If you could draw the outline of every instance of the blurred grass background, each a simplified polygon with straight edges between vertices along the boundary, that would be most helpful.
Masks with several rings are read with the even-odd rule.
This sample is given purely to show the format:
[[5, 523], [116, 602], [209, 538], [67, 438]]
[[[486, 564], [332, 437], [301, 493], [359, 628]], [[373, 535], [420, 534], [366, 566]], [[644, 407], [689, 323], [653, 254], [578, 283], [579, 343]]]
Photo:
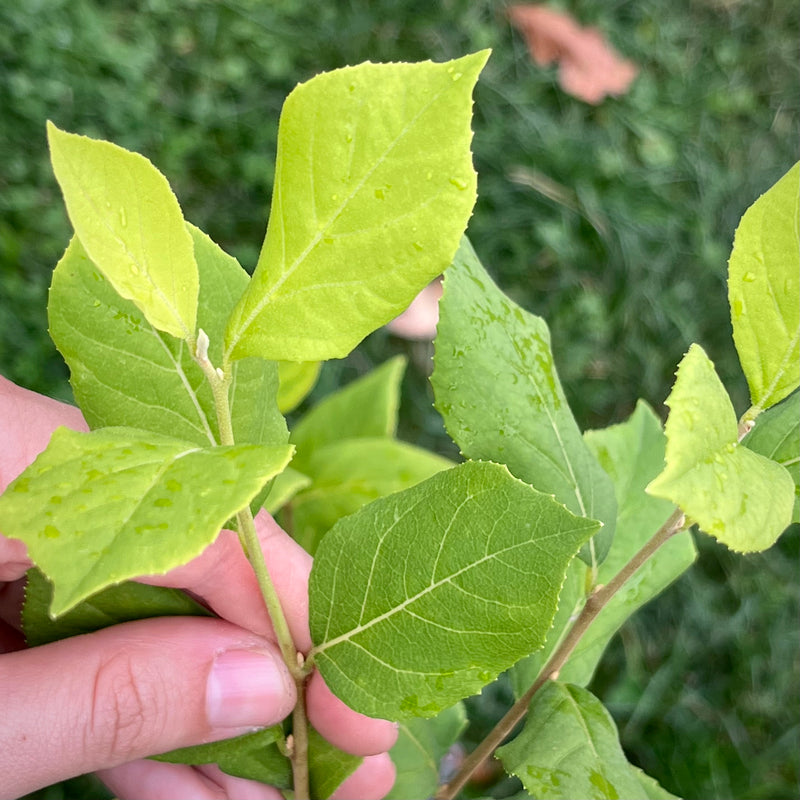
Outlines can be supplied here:
[[[476, 91], [474, 148], [480, 197], [468, 231], [479, 254], [505, 292], [548, 321], [564, 387], [582, 427], [599, 427], [624, 419], [640, 396], [661, 410], [676, 364], [692, 340], [701, 343], [715, 362], [741, 414], [748, 400], [730, 336], [725, 283], [727, 257], [738, 217], [797, 159], [799, 6], [795, 0], [626, 0], [575, 0], [559, 3], [584, 25], [596, 25], [641, 71], [629, 94], [593, 107], [562, 93], [553, 68], [537, 68], [505, 15], [504, 4], [484, 0], [354, 0], [315, 4], [293, 0], [140, 0], [29, 0], [0, 7], [0, 373], [30, 388], [68, 400], [67, 372], [46, 334], [46, 294], [51, 270], [69, 241], [70, 229], [46, 154], [45, 121], [144, 153], [169, 177], [186, 215], [251, 269], [263, 238], [272, 182], [279, 108], [288, 90], [317, 72], [367, 60], [442, 60], [489, 46], [495, 50]], [[594, 687], [616, 715], [629, 756], [670, 790], [686, 798], [796, 798], [800, 789], [800, 636], [798, 632], [798, 531], [796, 525], [770, 553], [743, 558], [702, 540], [699, 565], [630, 623], [615, 640]], [[431, 346], [405, 342], [379, 330], [347, 360], [327, 364], [314, 395], [319, 396], [400, 351], [410, 356], [400, 435], [451, 454], [426, 382]], [[38, 799], [104, 796], [83, 778], [36, 794]]]

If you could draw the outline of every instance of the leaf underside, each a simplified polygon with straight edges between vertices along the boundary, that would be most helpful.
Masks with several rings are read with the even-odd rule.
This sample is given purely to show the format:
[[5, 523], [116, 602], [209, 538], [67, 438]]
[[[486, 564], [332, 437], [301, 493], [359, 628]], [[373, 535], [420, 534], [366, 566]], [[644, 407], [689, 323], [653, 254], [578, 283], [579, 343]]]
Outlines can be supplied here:
[[598, 529], [598, 522], [573, 516], [563, 506], [511, 476], [505, 467], [488, 463], [470, 462], [440, 473], [413, 488], [376, 501], [340, 522], [323, 538], [316, 555], [310, 581], [310, 619], [314, 647], [311, 654], [331, 690], [347, 704], [364, 714], [398, 720], [413, 716], [433, 716], [459, 700], [474, 693], [523, 656], [541, 646], [553, 616], [564, 573], [576, 550]]
[[[90, 427], [127, 426], [184, 439], [205, 447], [220, 441], [212, 391], [185, 343], [155, 329], [131, 301], [122, 299], [88, 256], [76, 237], [70, 244], [54, 271], [48, 304], [50, 334], [69, 367], [74, 395]], [[289, 438], [285, 423], [276, 406], [277, 365], [258, 359], [247, 359], [234, 363], [230, 400], [234, 436], [238, 443], [282, 445]], [[247, 285], [248, 276], [235, 259], [225, 253], [197, 228], [188, 225], [200, 274], [198, 324], [210, 337], [209, 355], [213, 363], [221, 363], [224, 328], [228, 315]]]
[[622, 798], [653, 800], [677, 800], [651, 778], [630, 764], [623, 753], [614, 721], [598, 699], [583, 688], [549, 680], [533, 698], [524, 729], [511, 743], [498, 749], [497, 754], [507, 771], [519, 777], [525, 788], [532, 796], [562, 800], [589, 798], [593, 800], [618, 800]]

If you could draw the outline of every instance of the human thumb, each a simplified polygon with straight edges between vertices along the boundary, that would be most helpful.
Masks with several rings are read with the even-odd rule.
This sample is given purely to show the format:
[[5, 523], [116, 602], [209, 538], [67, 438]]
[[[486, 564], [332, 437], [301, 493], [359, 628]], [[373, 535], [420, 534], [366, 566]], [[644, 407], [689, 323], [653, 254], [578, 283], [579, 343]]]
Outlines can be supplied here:
[[0, 705], [3, 723], [0, 727], [0, 798], [13, 798], [72, 776], [119, 765], [138, 758], [232, 736], [277, 723], [291, 711], [296, 699], [295, 687], [275, 644], [222, 620], [184, 617], [151, 619], [127, 623], [45, 645], [0, 656]]

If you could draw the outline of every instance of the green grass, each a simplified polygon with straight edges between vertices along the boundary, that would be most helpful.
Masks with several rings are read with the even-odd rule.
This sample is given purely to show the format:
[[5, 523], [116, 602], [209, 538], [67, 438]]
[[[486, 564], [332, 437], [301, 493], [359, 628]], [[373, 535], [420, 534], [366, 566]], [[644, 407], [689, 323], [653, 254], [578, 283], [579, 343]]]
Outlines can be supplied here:
[[[134, 5], [96, 0], [40, 0], [0, 6], [0, 372], [28, 387], [67, 398], [66, 371], [45, 332], [48, 275], [69, 240], [69, 227], [46, 154], [44, 120], [145, 153], [170, 178], [187, 216], [250, 268], [254, 263], [266, 225], [280, 103], [295, 83], [319, 71], [361, 61], [443, 59], [488, 46], [495, 50], [476, 92], [474, 146], [480, 196], [469, 231], [476, 249], [499, 283], [515, 300], [548, 319], [564, 388], [583, 427], [619, 422], [641, 396], [660, 409], [676, 364], [691, 341], [699, 341], [716, 363], [741, 413], [748, 400], [730, 337], [725, 285], [726, 261], [736, 223], [744, 209], [795, 161], [799, 111], [797, 48], [800, 8], [794, 0], [575, 1], [569, 6], [583, 24], [596, 24], [641, 71], [630, 93], [593, 108], [562, 93], [553, 69], [538, 69], [503, 15], [503, 5], [480, 0], [349, 2], [147, 0]], [[630, 756], [672, 790], [688, 798], [796, 798], [800, 744], [797, 585], [797, 529], [769, 553], [743, 559], [705, 542], [697, 568], [634, 619], [611, 649], [595, 685], [616, 715]], [[402, 436], [452, 455], [426, 383], [431, 348], [400, 341], [380, 331], [347, 360], [326, 365], [316, 397], [400, 351], [412, 361], [404, 387]], [[84, 797], [86, 789], [67, 786], [36, 797]]]

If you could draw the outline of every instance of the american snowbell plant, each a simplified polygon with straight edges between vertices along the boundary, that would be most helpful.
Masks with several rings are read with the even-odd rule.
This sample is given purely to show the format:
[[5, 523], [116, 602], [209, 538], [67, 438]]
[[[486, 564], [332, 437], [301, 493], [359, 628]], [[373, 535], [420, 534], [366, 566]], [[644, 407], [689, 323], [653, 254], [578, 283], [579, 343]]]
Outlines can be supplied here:
[[[479, 52], [447, 63], [365, 64], [318, 75], [289, 94], [281, 114], [272, 205], [265, 242], [252, 277], [204, 233], [186, 221], [166, 179], [143, 156], [47, 125], [51, 159], [75, 234], [54, 271], [48, 306], [51, 335], [71, 370], [71, 387], [92, 432], [55, 431], [48, 447], [0, 498], [0, 531], [25, 542], [36, 567], [30, 571], [23, 623], [32, 646], [140, 616], [208, 613], [182, 593], [132, 582], [137, 576], [164, 573], [198, 556], [225, 527], [235, 529], [251, 562], [300, 698], [311, 670], [319, 670], [332, 691], [354, 710], [401, 723], [393, 755], [399, 773], [390, 798], [455, 798], [478, 765], [492, 756], [523, 783], [522, 797], [671, 798], [670, 794], [625, 759], [611, 715], [586, 687], [608, 641], [630, 615], [688, 568], [695, 558], [691, 524], [739, 552], [765, 550], [798, 515], [800, 327], [797, 164], [747, 211], [736, 233], [727, 279], [734, 339], [753, 402], [739, 419], [708, 355], [694, 343], [678, 366], [665, 429], [645, 402], [621, 425], [582, 433], [569, 409], [554, 366], [547, 324], [510, 301], [493, 283], [464, 234], [477, 194], [470, 149], [472, 90], [489, 52]], [[309, 393], [322, 360], [346, 357], [364, 337], [402, 312], [423, 286], [445, 271], [432, 379], [436, 407], [466, 461], [457, 464], [394, 438], [402, 360], [393, 360], [321, 401], [288, 430], [283, 416]], [[307, 723], [302, 700], [283, 725], [157, 757], [192, 764], [215, 762], [226, 772], [271, 783], [296, 798], [327, 798], [360, 761], [329, 746]], [[311, 650], [298, 655], [258, 545], [252, 516], [264, 505], [315, 558], [310, 580]], [[508, 672], [518, 700], [484, 742], [451, 774], [440, 775], [439, 763], [468, 722], [462, 701]], [[505, 741], [525, 716], [522, 732]]]

